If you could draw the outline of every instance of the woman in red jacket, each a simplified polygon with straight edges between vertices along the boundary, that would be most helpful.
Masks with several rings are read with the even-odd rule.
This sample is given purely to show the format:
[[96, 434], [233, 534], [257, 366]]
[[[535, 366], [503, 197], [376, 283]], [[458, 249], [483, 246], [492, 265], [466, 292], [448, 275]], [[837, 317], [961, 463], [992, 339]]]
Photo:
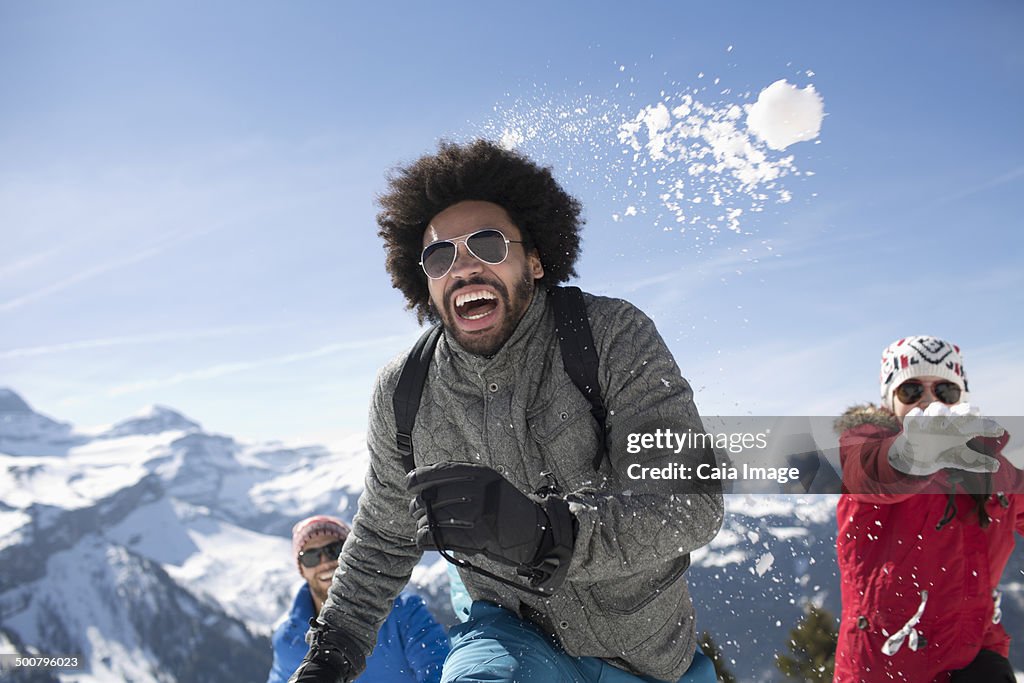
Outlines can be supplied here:
[[1010, 639], [1001, 623], [999, 580], [1015, 544], [1014, 532], [1024, 534], [1024, 495], [1024, 474], [1001, 455], [1009, 436], [994, 420], [981, 417], [966, 401], [967, 387], [959, 348], [935, 337], [917, 336], [897, 340], [883, 351], [881, 379], [882, 406], [854, 406], [837, 423], [843, 472], [843, 492], [838, 505], [838, 554], [843, 604], [835, 667], [836, 683], [1014, 682], [1008, 656]]

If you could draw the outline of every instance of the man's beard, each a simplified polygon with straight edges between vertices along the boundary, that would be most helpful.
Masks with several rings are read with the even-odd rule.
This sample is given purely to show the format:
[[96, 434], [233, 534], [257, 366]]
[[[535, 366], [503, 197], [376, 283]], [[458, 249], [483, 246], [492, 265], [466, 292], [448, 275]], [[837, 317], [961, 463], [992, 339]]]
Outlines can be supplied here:
[[[444, 301], [444, 310], [441, 316], [447, 334], [454, 338], [462, 348], [471, 353], [486, 357], [492, 357], [499, 351], [512, 335], [532, 300], [535, 284], [527, 264], [524, 264], [521, 278], [515, 283], [512, 297], [501, 280], [488, 281], [478, 277], [470, 279], [448, 293]], [[482, 334], [465, 333], [457, 327], [454, 321], [456, 314], [453, 309], [454, 292], [471, 285], [487, 285], [493, 288], [501, 301], [504, 316], [499, 326]]]

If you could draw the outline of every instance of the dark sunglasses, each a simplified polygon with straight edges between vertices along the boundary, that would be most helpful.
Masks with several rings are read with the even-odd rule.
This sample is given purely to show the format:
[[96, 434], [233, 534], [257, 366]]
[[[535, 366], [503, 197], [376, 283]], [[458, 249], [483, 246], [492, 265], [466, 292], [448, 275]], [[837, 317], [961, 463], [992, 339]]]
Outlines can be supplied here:
[[423, 249], [420, 264], [427, 276], [432, 279], [438, 279], [445, 276], [451, 269], [457, 257], [457, 244], [464, 243], [468, 252], [477, 259], [490, 265], [498, 265], [508, 257], [510, 243], [522, 243], [522, 241], [509, 240], [499, 230], [492, 228], [485, 228], [469, 234], [447, 240], [440, 240], [429, 245]]
[[[916, 403], [923, 396], [926, 385], [916, 380], [908, 380], [897, 387], [894, 392], [895, 396], [904, 404], [909, 405]], [[947, 405], [952, 405], [959, 402], [961, 395], [961, 388], [955, 383], [947, 381], [933, 383], [931, 387], [933, 395], [941, 402]]]
[[340, 540], [323, 546], [309, 549], [299, 552], [298, 558], [303, 567], [312, 568], [318, 566], [321, 562], [321, 557], [325, 558], [329, 561], [337, 561], [345, 542]]

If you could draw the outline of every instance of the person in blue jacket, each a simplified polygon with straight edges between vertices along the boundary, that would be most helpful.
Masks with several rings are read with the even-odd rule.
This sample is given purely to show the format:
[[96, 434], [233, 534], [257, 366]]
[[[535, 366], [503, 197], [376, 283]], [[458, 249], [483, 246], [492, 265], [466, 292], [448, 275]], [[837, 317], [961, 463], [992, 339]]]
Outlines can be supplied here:
[[[323, 514], [299, 521], [292, 529], [292, 548], [300, 573], [306, 581], [297, 592], [291, 608], [277, 625], [272, 636], [273, 660], [267, 683], [285, 683], [298, 667], [309, 649], [305, 637], [310, 619], [320, 613], [336, 568], [338, 556], [351, 528], [341, 520]], [[434, 619], [419, 596], [403, 593], [395, 600], [392, 610], [379, 631], [375, 649], [367, 660], [365, 672], [359, 678], [360, 683], [436, 683], [440, 680], [443, 663], [449, 651], [449, 640], [444, 628]]]

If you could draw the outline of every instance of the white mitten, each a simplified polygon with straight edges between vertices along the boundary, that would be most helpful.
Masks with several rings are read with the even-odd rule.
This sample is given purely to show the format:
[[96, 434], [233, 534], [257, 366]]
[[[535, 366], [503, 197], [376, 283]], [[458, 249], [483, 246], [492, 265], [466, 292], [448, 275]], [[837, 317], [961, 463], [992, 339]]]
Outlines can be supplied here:
[[998, 460], [969, 448], [967, 442], [976, 437], [1000, 437], [1004, 432], [1003, 428], [994, 420], [980, 416], [979, 412], [968, 404], [958, 404], [951, 410], [948, 406], [934, 401], [923, 411], [917, 407], [908, 412], [903, 421], [903, 431], [890, 448], [888, 455], [889, 461], [893, 468], [910, 475], [923, 476], [932, 474], [944, 468], [954, 468], [970, 472], [995, 472], [999, 467]]

